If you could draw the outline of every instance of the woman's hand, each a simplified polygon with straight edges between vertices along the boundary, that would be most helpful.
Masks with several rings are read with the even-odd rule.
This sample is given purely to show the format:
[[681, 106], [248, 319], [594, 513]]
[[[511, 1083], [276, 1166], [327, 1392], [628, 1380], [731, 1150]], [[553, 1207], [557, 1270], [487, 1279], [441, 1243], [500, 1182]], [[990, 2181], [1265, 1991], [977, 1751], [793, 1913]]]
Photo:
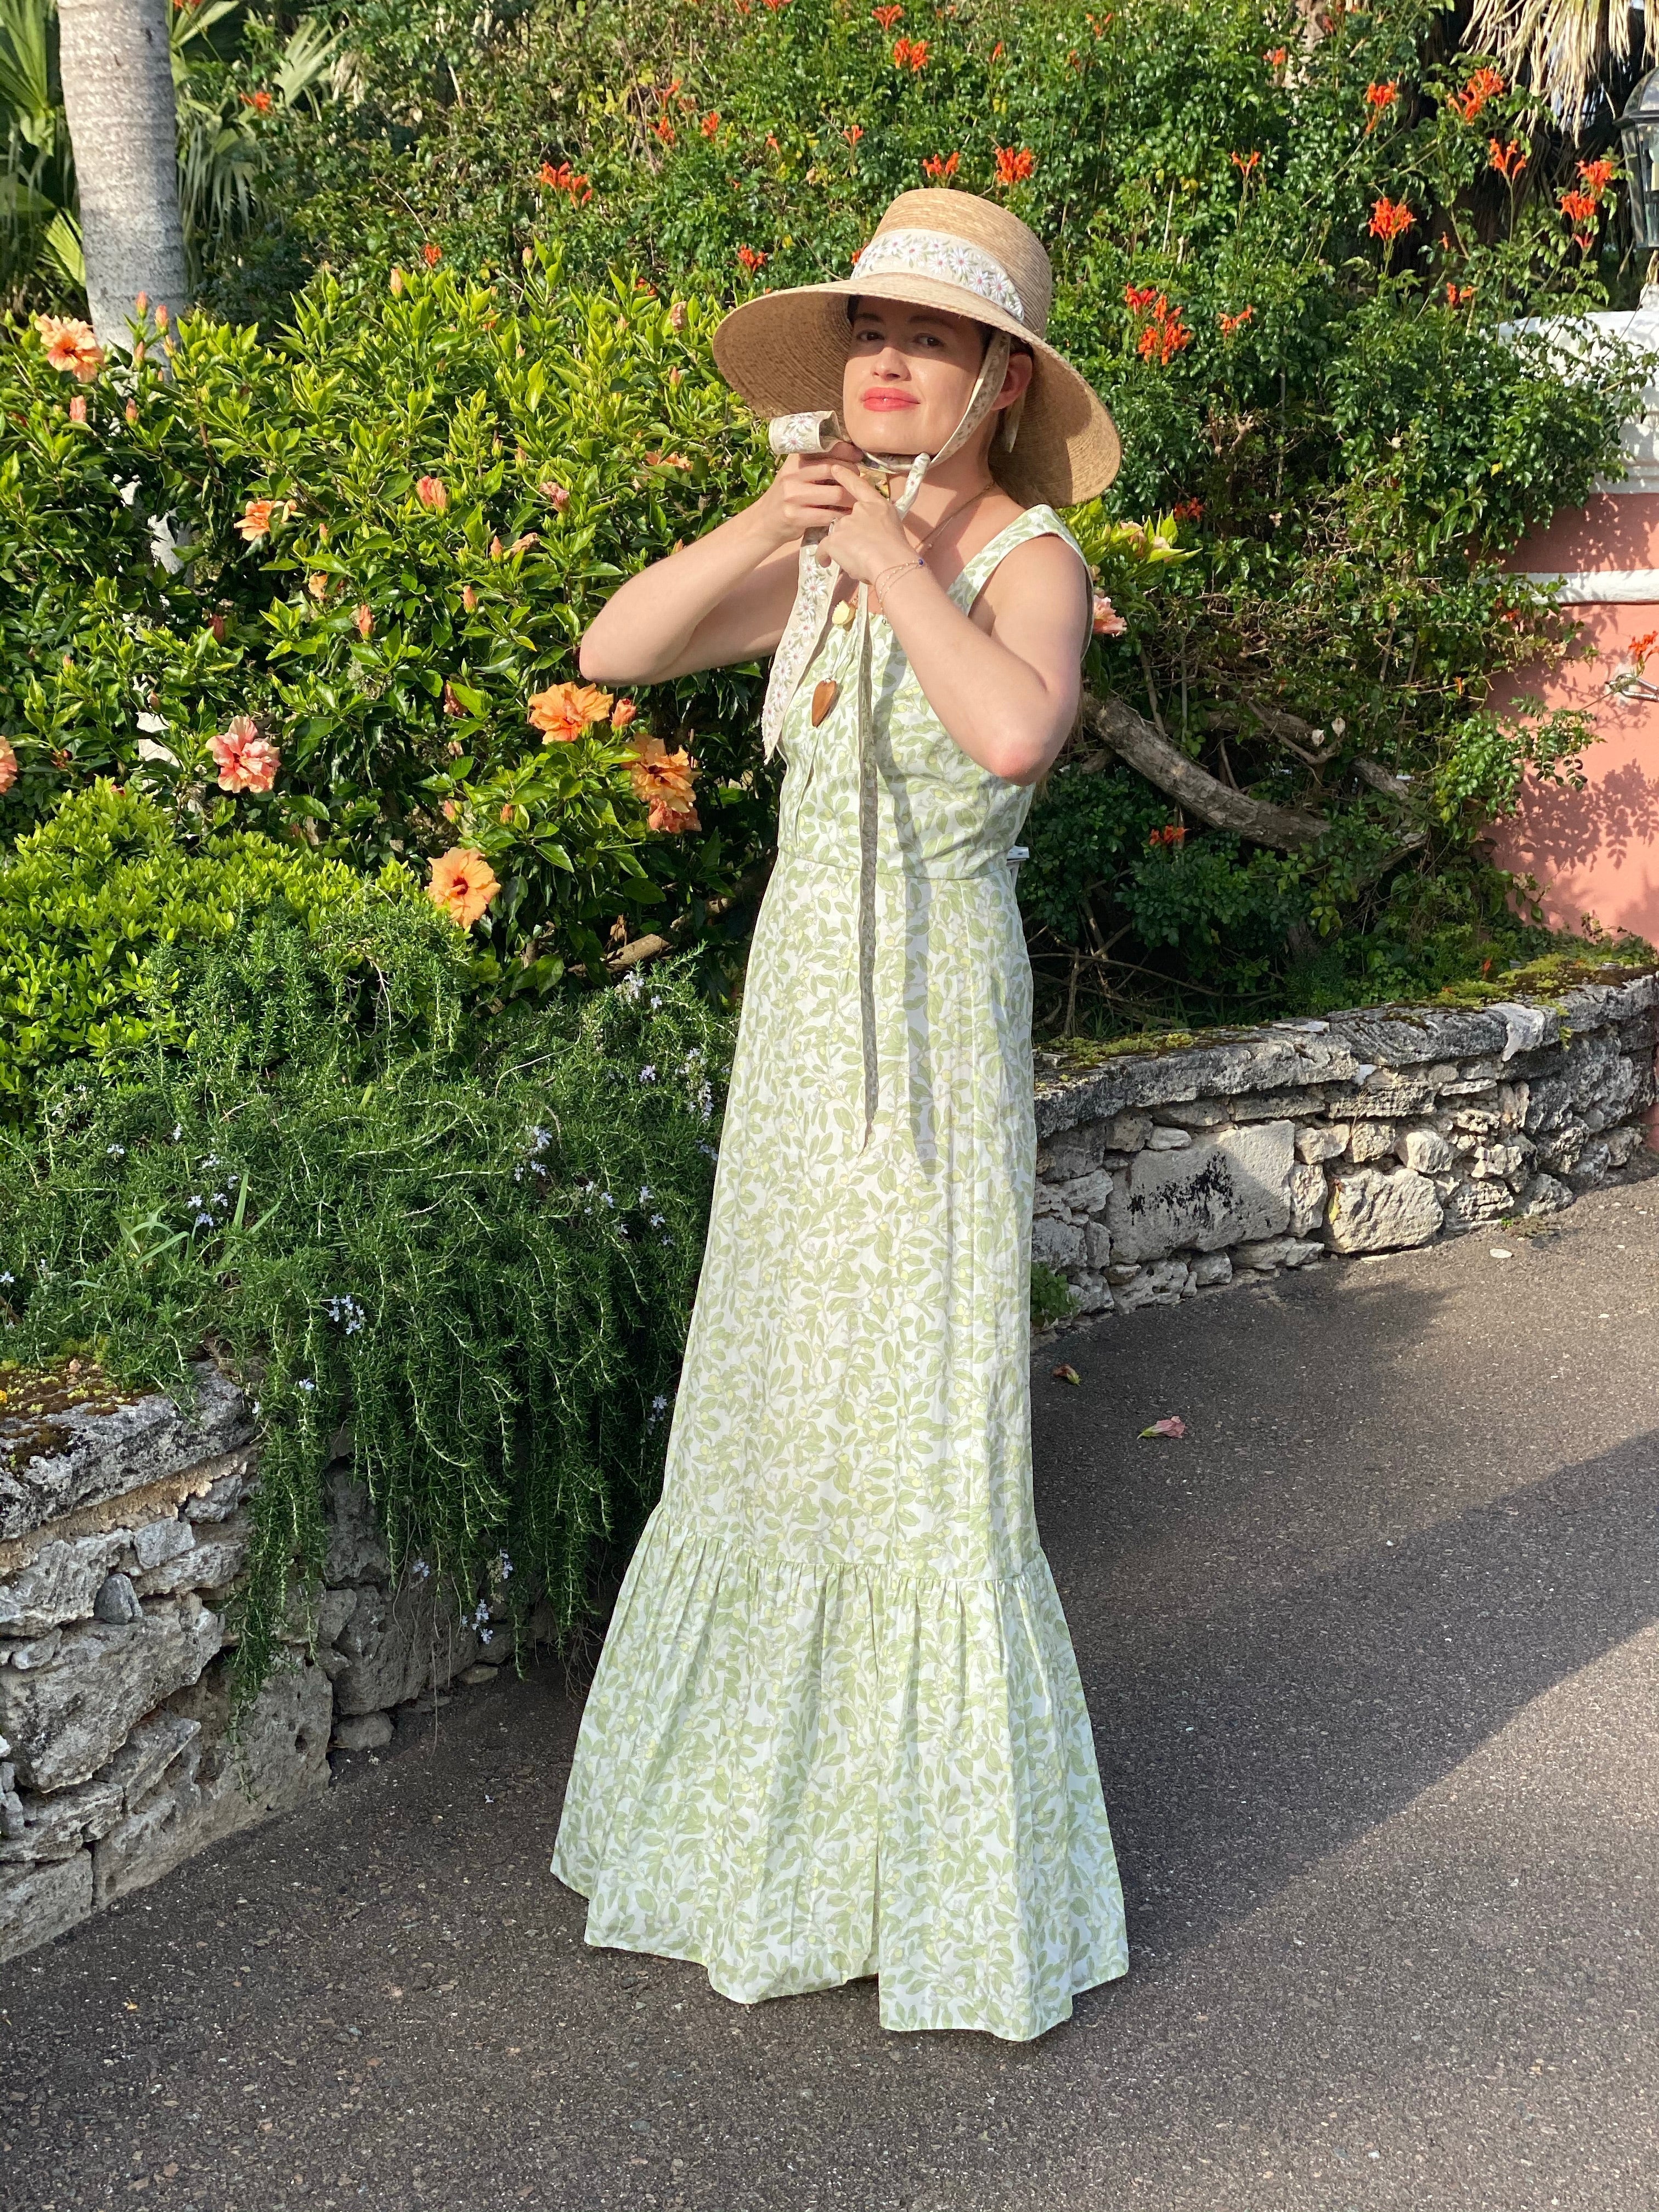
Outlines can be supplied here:
[[852, 501], [837, 477], [848, 472], [839, 465], [859, 460], [858, 449], [842, 441], [821, 455], [788, 455], [781, 463], [771, 485], [749, 509], [750, 515], [779, 546], [799, 541], [810, 531], [825, 528], [847, 516]]
[[830, 473], [844, 495], [843, 513], [818, 548], [817, 557], [821, 565], [833, 562], [854, 581], [871, 584], [896, 562], [915, 562], [915, 550], [888, 500], [855, 470], [838, 462], [832, 462]]

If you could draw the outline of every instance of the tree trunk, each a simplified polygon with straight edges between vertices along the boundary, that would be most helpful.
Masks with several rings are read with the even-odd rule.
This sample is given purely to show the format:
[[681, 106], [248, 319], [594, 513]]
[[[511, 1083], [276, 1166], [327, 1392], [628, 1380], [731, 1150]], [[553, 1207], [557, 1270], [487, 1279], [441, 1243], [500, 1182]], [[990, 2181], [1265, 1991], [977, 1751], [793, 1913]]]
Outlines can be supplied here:
[[64, 101], [76, 164], [90, 312], [97, 337], [103, 344], [126, 344], [139, 294], [146, 295], [151, 311], [163, 304], [175, 319], [189, 305], [177, 179], [177, 125], [167, 0], [59, 0], [60, 62]]
[[[1330, 827], [1326, 817], [1263, 801], [1223, 784], [1163, 738], [1148, 720], [1115, 696], [1102, 700], [1085, 692], [1080, 705], [1081, 726], [1158, 787], [1212, 826], [1239, 835], [1246, 840], [1273, 849], [1290, 850], [1318, 840]], [[1086, 757], [1079, 763], [1085, 770], [1091, 763]]]

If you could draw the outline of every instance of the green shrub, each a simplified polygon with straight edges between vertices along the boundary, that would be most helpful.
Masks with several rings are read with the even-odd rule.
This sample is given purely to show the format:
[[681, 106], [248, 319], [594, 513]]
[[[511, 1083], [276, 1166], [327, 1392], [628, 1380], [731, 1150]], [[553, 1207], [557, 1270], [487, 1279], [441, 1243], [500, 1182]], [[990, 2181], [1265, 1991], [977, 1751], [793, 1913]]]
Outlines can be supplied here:
[[430, 904], [405, 871], [388, 868], [379, 884], [366, 883], [345, 866], [280, 847], [258, 833], [230, 830], [181, 842], [175, 819], [158, 804], [100, 781], [65, 799], [52, 817], [0, 858], [0, 1110], [26, 1115], [44, 1081], [66, 1062], [85, 1057], [106, 1079], [149, 1042], [170, 1048], [187, 1042], [191, 1018], [179, 999], [181, 965], [195, 950], [227, 944], [273, 915], [301, 921], [317, 946], [318, 971], [329, 976], [328, 1000], [310, 1009], [319, 1024], [357, 1019], [363, 1006], [372, 1027], [380, 996], [395, 991], [402, 1020], [433, 1023], [474, 974], [460, 933]]
[[[387, 990], [370, 1025], [319, 1015], [337, 988], [338, 963], [301, 917], [270, 906], [257, 927], [193, 951], [174, 984], [175, 1040], [152, 1030], [112, 1083], [72, 1066], [46, 1096], [39, 1131], [0, 1127], [0, 1356], [31, 1364], [88, 1340], [122, 1379], [185, 1393], [204, 1344], [255, 1398], [264, 1445], [248, 1584], [240, 1605], [238, 1675], [245, 1696], [264, 1678], [291, 1589], [321, 1564], [321, 1476], [343, 1419], [398, 1561], [419, 1559], [471, 1589], [513, 1569], [508, 1594], [526, 1610], [544, 1594], [562, 1626], [586, 1609], [599, 1557], [627, 1546], [654, 1498], [705, 1225], [724, 1081], [726, 1033], [678, 963], [568, 1009], [556, 1004], [447, 1026], [434, 1040], [420, 994]], [[386, 943], [408, 929], [416, 907], [399, 897], [386, 904]], [[419, 936], [402, 964], [416, 967], [428, 949]]]
[[[0, 826], [135, 748], [137, 715], [164, 719], [176, 801], [204, 791], [206, 737], [246, 709], [282, 743], [277, 788], [234, 802], [360, 866], [477, 843], [503, 882], [481, 932], [504, 962], [503, 989], [544, 988], [575, 962], [594, 974], [605, 934], [702, 915], [765, 861], [772, 781], [756, 761], [757, 672], [702, 677], [643, 697], [640, 725], [703, 762], [696, 835], [649, 835], [611, 729], [546, 749], [523, 726], [532, 690], [574, 676], [573, 641], [610, 587], [759, 485], [764, 455], [709, 368], [706, 334], [732, 291], [839, 275], [887, 199], [938, 166], [1033, 221], [1054, 249], [1054, 336], [1108, 398], [1125, 434], [1125, 470], [1106, 501], [1071, 518], [1127, 627], [1091, 648], [1089, 682], [1133, 704], [1224, 786], [1326, 817], [1326, 835], [1289, 853], [1243, 848], [1127, 771], [1064, 763], [1034, 809], [1020, 895], [1032, 917], [1042, 1020], [1103, 1027], [1259, 1013], [1333, 992], [1431, 988], [1455, 946], [1480, 969], [1525, 937], [1476, 842], [1531, 769], [1570, 776], [1587, 726], [1526, 703], [1491, 714], [1492, 684], [1561, 650], [1560, 621], [1498, 556], [1608, 467], [1638, 370], [1591, 357], [1571, 373], [1517, 319], [1601, 304], [1620, 269], [1615, 222], [1568, 218], [1559, 201], [1583, 156], [1513, 87], [1478, 100], [1429, 0], [1388, 0], [1292, 29], [1263, 1], [975, 0], [892, 18], [848, 0], [552, 0], [483, 14], [358, 0], [347, 19], [355, 98], [266, 120], [268, 246], [246, 239], [214, 274], [210, 295], [283, 337], [203, 321], [181, 343], [173, 386], [100, 380], [82, 428], [30, 340], [0, 364], [0, 404], [27, 428], [0, 465], [0, 568], [20, 588], [0, 611], [0, 708], [26, 765]], [[278, 502], [278, 527], [249, 547], [236, 526], [252, 498]], [[167, 523], [177, 574], [148, 565], [150, 515]], [[297, 253], [319, 272], [292, 303], [284, 289]], [[1522, 158], [1516, 178], [1493, 169], [1493, 140]], [[421, 478], [441, 478], [447, 507], [422, 506]]]
[[[626, 281], [599, 294], [567, 289], [551, 256], [513, 292], [448, 274], [318, 281], [281, 343], [198, 317], [185, 325], [164, 379], [151, 359], [82, 389], [52, 369], [33, 331], [0, 353], [0, 404], [21, 428], [0, 466], [0, 717], [20, 771], [0, 802], [0, 828], [16, 835], [90, 775], [119, 774], [202, 829], [247, 823], [370, 872], [464, 845], [487, 854], [501, 887], [477, 934], [509, 960], [503, 990], [548, 988], [575, 961], [598, 972], [602, 934], [621, 915], [626, 932], [734, 889], [767, 838], [769, 810], [749, 775], [754, 681], [723, 673], [659, 692], [625, 733], [598, 720], [572, 743], [544, 738], [526, 718], [534, 695], [574, 676], [574, 640], [614, 582], [755, 476], [754, 441], [707, 360], [708, 304], [670, 305]], [[698, 835], [652, 832], [628, 760], [639, 738], [652, 735], [698, 761]], [[215, 750], [240, 717], [280, 756], [272, 788], [230, 792]]]

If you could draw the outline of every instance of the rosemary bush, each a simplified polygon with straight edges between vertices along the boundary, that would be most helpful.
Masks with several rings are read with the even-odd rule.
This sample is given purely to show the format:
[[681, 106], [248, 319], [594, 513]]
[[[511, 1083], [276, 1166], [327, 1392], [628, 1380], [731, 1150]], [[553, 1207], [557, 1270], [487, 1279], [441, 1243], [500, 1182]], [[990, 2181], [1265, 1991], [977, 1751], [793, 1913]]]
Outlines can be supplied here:
[[680, 962], [575, 1005], [556, 1000], [494, 1018], [470, 1011], [453, 969], [434, 960], [426, 915], [390, 899], [379, 915], [375, 979], [368, 987], [339, 940], [275, 908], [225, 943], [191, 949], [166, 981], [183, 1045], [154, 1030], [117, 1085], [74, 1066], [46, 1097], [38, 1127], [0, 1129], [0, 1346], [11, 1358], [36, 1363], [90, 1340], [115, 1374], [184, 1395], [204, 1345], [256, 1401], [264, 1443], [249, 1575], [239, 1607], [238, 1684], [246, 1698], [265, 1675], [294, 1586], [315, 1576], [324, 1547], [321, 1477], [343, 1420], [398, 1561], [416, 1554], [470, 1589], [507, 1554], [521, 1608], [544, 1595], [562, 1627], [584, 1610], [601, 1553], [629, 1545], [654, 1497], [708, 1205], [726, 1064], [726, 1031]]

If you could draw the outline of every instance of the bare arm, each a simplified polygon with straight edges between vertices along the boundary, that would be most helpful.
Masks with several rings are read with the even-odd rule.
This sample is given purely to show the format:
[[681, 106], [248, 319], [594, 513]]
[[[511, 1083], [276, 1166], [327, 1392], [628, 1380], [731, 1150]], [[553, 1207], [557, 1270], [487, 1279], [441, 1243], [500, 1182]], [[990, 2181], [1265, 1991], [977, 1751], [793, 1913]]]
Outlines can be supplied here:
[[580, 649], [580, 668], [584, 678], [618, 684], [653, 684], [703, 669], [752, 660], [771, 653], [781, 636], [795, 594], [799, 544], [806, 530], [823, 527], [849, 513], [851, 499], [831, 470], [835, 456], [856, 458], [855, 449], [842, 445], [830, 457], [789, 457], [762, 498], [682, 550], [641, 571], [617, 589], [587, 629]]
[[996, 568], [972, 616], [964, 614], [927, 568], [914, 565], [914, 552], [889, 507], [849, 470], [837, 469], [854, 505], [848, 519], [836, 526], [825, 548], [846, 573], [872, 581], [896, 562], [909, 564], [887, 577], [882, 607], [927, 699], [954, 741], [981, 767], [1011, 782], [1033, 783], [1052, 765], [1073, 724], [1079, 696], [1082, 653], [1090, 628], [1091, 598], [1087, 575], [1072, 548], [1053, 536], [1035, 538], [1015, 549]]

